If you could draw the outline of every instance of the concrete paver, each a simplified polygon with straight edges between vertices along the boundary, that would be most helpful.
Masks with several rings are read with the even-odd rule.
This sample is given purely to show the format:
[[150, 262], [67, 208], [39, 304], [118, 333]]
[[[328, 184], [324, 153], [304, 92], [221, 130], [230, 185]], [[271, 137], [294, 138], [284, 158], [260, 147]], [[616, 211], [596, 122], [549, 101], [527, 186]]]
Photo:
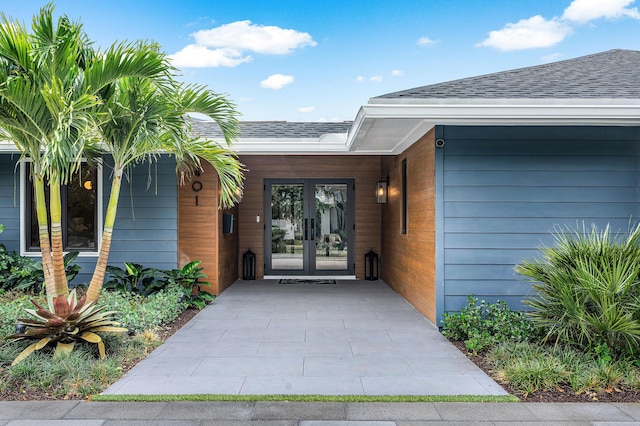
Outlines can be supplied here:
[[505, 391], [446, 340], [430, 322], [383, 282], [345, 280], [333, 285], [281, 285], [275, 280], [257, 281], [238, 281], [147, 358], [138, 364], [119, 381], [106, 390], [104, 394], [192, 394], [196, 393], [253, 394], [455, 395], [505, 395]]
[[419, 425], [513, 425], [517, 426], [550, 425], [560, 425], [623, 426], [640, 424], [639, 411], [636, 404], [595, 403], [591, 404], [501, 403], [336, 403], [323, 402], [315, 403], [291, 402], [168, 402], [146, 403], [93, 402], [81, 401], [41, 402], [29, 401], [25, 402], [0, 402], [1, 425], [17, 426], [34, 424], [52, 426], [99, 425], [110, 426], [119, 425], [162, 426], [185, 425], [290, 425], [324, 426], [329, 425], [361, 426], [366, 425], [396, 425], [400, 426]]

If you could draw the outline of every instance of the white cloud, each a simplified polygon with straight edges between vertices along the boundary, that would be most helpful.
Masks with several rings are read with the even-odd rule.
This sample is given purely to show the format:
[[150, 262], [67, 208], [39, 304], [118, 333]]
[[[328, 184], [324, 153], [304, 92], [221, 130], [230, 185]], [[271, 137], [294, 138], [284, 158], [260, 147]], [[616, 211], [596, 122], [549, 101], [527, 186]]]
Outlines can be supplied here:
[[546, 55], [541, 58], [542, 61], [546, 63], [547, 62], [552, 62], [557, 61], [564, 57], [564, 54], [560, 53], [554, 53], [552, 54]]
[[614, 19], [624, 17], [629, 17], [640, 20], [640, 13], [637, 8], [627, 7], [635, 2], [635, 0], [573, 0], [564, 11], [562, 16], [546, 19], [539, 15], [513, 23], [507, 23], [503, 29], [491, 31], [488, 38], [475, 46], [491, 47], [504, 51], [519, 50], [543, 47], [549, 47], [559, 43], [572, 33], [575, 24], [584, 24], [597, 19]]
[[249, 20], [233, 22], [209, 29], [197, 31], [191, 34], [196, 42], [186, 46], [175, 54], [169, 56], [175, 66], [184, 68], [221, 67], [233, 67], [253, 59], [247, 52], [253, 52], [261, 54], [281, 55], [288, 54], [299, 48], [317, 45], [309, 33], [289, 29], [285, 29], [275, 26], [266, 26], [254, 24]]
[[395, 77], [399, 77], [404, 75], [404, 72], [401, 70], [392, 70], [391, 75]]
[[266, 79], [261, 82], [261, 87], [275, 90], [279, 90], [286, 86], [290, 84], [294, 81], [294, 76], [279, 74], [275, 74], [270, 76]]
[[317, 122], [340, 122], [345, 121], [345, 119], [337, 116], [335, 116], [330, 118], [324, 117], [320, 117], [315, 120]]
[[378, 83], [383, 81], [383, 76], [381, 75], [377, 75], [369, 77], [365, 77], [361, 75], [359, 75], [355, 80], [359, 83], [363, 83], [367, 81]]
[[223, 67], [234, 67], [242, 63], [251, 61], [252, 57], [248, 55], [243, 56], [241, 52], [235, 49], [222, 48], [216, 49], [210, 49], [204, 46], [195, 45], [191, 44], [184, 47], [183, 49], [169, 57], [173, 65], [179, 68], [183, 67], [188, 68]]
[[422, 46], [432, 46], [438, 43], [440, 41], [430, 39], [429, 37], [423, 36], [424, 37], [420, 37], [417, 41], [417, 45]]
[[308, 106], [306, 107], [302, 107], [298, 108], [298, 111], [304, 113], [309, 113], [314, 111], [315, 110], [315, 106]]
[[548, 20], [539, 15], [526, 19], [521, 20], [516, 23], [508, 23], [503, 29], [491, 31], [488, 38], [476, 46], [481, 46], [492, 47], [504, 51], [520, 50], [534, 48], [547, 47], [555, 45], [571, 34], [572, 28], [557, 19]]
[[211, 29], [198, 31], [192, 34], [197, 44], [215, 48], [222, 47], [233, 48], [252, 51], [257, 53], [281, 55], [291, 53], [294, 49], [306, 46], [317, 46], [310, 34], [290, 29], [285, 29], [275, 26], [266, 26], [254, 24], [250, 20], [245, 20], [222, 25]]
[[636, 19], [640, 19], [640, 14], [637, 8], [626, 8], [636, 0], [573, 0], [569, 6], [564, 11], [562, 18], [571, 21], [583, 24], [593, 20], [601, 18], [613, 19], [626, 16]]

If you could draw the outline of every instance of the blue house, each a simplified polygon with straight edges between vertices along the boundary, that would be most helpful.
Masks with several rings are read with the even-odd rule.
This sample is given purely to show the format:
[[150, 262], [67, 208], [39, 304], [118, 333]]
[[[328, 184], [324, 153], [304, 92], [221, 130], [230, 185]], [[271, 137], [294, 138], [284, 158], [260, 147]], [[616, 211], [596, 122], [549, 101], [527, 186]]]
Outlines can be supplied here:
[[[230, 211], [217, 211], [218, 182], [210, 168], [183, 186], [177, 185], [172, 158], [166, 157], [154, 168], [136, 168], [129, 187], [123, 188], [110, 259], [111, 265], [129, 261], [169, 269], [195, 259], [202, 260], [216, 295], [245, 275], [244, 255], [249, 250], [255, 254], [255, 278], [325, 276], [362, 279], [371, 273], [366, 255], [371, 250], [378, 255], [379, 276], [436, 324], [443, 312], [460, 309], [470, 293], [489, 300], [501, 299], [518, 309], [531, 286], [512, 271], [522, 259], [534, 257], [540, 245], [552, 243], [550, 233], [556, 228], [611, 224], [614, 230], [624, 230], [640, 216], [640, 51], [613, 50], [573, 59], [415, 88], [371, 98], [358, 112], [353, 122], [326, 123], [244, 122], [235, 148], [247, 169], [243, 200]], [[0, 239], [8, 248], [30, 254], [28, 180], [11, 143], [0, 143], [0, 222], [8, 226]], [[93, 194], [95, 206], [81, 218], [70, 208], [68, 216], [68, 249], [82, 249], [80, 263], [90, 272], [100, 241], [91, 228], [99, 229], [108, 189], [109, 171], [106, 165], [93, 177], [79, 177], [78, 187]], [[220, 134], [212, 122], [196, 122], [195, 128], [199, 135], [216, 138]], [[83, 184], [88, 178], [94, 179], [90, 190]]]

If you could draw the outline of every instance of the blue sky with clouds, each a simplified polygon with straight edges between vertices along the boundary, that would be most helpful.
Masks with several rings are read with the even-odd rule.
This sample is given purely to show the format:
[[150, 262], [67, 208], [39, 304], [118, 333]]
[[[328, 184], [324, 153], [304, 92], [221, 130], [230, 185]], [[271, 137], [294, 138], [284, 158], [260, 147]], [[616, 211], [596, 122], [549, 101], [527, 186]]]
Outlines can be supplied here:
[[[105, 46], [116, 40], [148, 39], [157, 41], [180, 68], [183, 80], [204, 84], [219, 92], [226, 93], [236, 102], [244, 120], [327, 121], [354, 119], [359, 107], [374, 96], [418, 86], [565, 59], [617, 48], [640, 50], [640, 14], [636, 0], [410, 0], [273, 1], [122, 0], [96, 1], [60, 0], [56, 2], [56, 14], [65, 14], [84, 23], [87, 33], [98, 45]], [[0, 10], [10, 17], [27, 22], [44, 3], [30, 0], [0, 0]]]

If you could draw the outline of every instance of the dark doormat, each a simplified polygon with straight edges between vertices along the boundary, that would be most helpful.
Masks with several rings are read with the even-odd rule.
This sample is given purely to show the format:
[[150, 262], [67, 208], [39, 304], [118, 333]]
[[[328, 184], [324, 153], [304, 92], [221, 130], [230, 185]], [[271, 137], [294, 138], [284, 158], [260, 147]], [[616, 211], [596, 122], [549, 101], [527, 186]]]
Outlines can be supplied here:
[[282, 284], [336, 284], [336, 280], [332, 279], [280, 279], [279, 283]]

